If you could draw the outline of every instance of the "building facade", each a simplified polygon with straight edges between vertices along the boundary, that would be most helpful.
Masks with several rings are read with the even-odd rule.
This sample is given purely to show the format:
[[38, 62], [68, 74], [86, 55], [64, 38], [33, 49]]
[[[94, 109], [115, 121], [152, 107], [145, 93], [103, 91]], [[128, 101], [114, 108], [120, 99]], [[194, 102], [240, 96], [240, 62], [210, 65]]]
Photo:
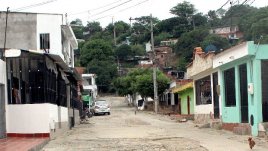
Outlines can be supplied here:
[[252, 135], [256, 136], [266, 132], [267, 128], [268, 116], [268, 76], [267, 78], [268, 70], [268, 52], [268, 45], [264, 45], [254, 44], [252, 41], [241, 44], [217, 54], [213, 60], [213, 68], [219, 68], [220, 92], [222, 100], [222, 118], [223, 126], [231, 130], [235, 131], [242, 124]]
[[216, 88], [218, 84], [218, 74], [217, 69], [213, 69], [213, 66], [212, 61], [215, 54], [213, 52], [205, 53], [203, 51], [200, 47], [196, 47], [194, 51], [194, 59], [192, 63], [188, 65], [187, 70], [187, 74], [186, 78], [193, 79], [194, 103], [194, 118], [196, 122], [208, 122], [213, 119], [219, 119], [220, 117], [220, 99], [216, 90]]
[[[77, 94], [77, 82], [80, 77], [73, 69], [74, 63], [74, 56], [73, 49], [77, 49], [77, 42], [72, 30], [68, 25], [64, 24], [63, 15], [57, 14], [43, 14], [31, 13], [9, 12], [7, 15], [6, 12], [0, 12], [0, 22], [4, 26], [7, 19], [7, 27], [0, 25], [0, 33], [7, 33], [5, 38], [0, 35], [0, 47], [7, 63], [1, 70], [5, 71], [6, 75], [6, 97], [5, 102], [6, 111], [5, 115], [6, 119], [6, 135], [12, 137], [51, 137], [62, 131], [66, 130], [72, 127], [77, 119], [79, 119], [78, 115], [79, 100], [76, 98]], [[6, 45], [3, 44], [5, 40]]]

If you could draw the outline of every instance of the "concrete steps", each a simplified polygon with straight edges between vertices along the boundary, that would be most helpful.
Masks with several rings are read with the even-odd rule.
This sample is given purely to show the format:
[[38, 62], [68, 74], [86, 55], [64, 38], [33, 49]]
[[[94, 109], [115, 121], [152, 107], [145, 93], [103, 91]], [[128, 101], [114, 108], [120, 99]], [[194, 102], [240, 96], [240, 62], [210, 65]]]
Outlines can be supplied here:
[[259, 126], [259, 134], [257, 134], [261, 137], [267, 137], [268, 139], [268, 122], [263, 122], [265, 123], [260, 123]]

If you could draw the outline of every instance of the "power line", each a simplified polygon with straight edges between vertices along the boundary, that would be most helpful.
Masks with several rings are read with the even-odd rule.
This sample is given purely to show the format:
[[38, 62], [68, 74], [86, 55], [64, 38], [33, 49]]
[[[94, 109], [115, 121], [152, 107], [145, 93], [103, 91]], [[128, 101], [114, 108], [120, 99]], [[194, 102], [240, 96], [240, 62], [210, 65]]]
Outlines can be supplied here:
[[12, 10], [10, 11], [20, 11], [31, 8], [40, 6], [50, 3], [57, 1], [58, 0], [48, 0], [50, 1], [46, 1], [39, 3], [26, 6]]
[[142, 4], [143, 3], [147, 2], [148, 1], [150, 0], [145, 0], [141, 2], [127, 8], [121, 10], [118, 12], [122, 12], [129, 9], [137, 6]]
[[251, 5], [256, 1], [254, 0], [249, 4]]
[[105, 5], [92, 9], [88, 10], [75, 13], [68, 14], [70, 15], [68, 16], [72, 15], [76, 15], [86, 13], [90, 11], [95, 11], [106, 7], [117, 3], [123, 0], [118, 0], [116, 1]]
[[[115, 13], [123, 12], [137, 6], [142, 4], [150, 0], [145, 0], [143, 1], [142, 1], [136, 4], [121, 10]], [[108, 15], [94, 19], [92, 20], [98, 20], [108, 17], [112, 16], [114, 14], [110, 14]]]
[[98, 13], [91, 15], [90, 17], [96, 16], [108, 11], [118, 7], [125, 4], [130, 2], [134, 0], [129, 0], [127, 1], [126, 1], [117, 5], [107, 9]]
[[228, 0], [218, 9], [217, 9], [216, 13], [217, 12], [223, 8], [230, 0]]

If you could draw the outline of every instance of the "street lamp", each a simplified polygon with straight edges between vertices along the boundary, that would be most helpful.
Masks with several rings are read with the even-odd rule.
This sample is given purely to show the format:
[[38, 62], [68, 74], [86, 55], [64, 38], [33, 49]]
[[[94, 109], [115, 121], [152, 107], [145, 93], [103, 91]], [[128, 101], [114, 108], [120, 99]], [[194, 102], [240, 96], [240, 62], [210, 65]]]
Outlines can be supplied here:
[[[152, 14], [150, 14], [150, 22], [151, 30], [150, 28], [151, 38], [151, 47], [153, 54], [153, 79], [154, 93], [154, 97], [155, 109], [155, 113], [158, 113], [158, 93], [157, 80], [156, 67], [157, 69], [156, 64], [156, 54], [154, 48], [154, 44], [153, 29]], [[133, 18], [128, 19], [130, 20], [130, 24], [131, 24], [131, 20], [135, 20], [138, 18], [131, 19]]]

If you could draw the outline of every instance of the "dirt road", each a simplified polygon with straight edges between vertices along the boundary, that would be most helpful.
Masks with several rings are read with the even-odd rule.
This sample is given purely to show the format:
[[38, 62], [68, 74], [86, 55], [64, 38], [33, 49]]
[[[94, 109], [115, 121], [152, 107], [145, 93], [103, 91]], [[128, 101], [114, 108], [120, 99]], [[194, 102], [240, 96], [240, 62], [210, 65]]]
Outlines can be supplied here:
[[[142, 111], [135, 113], [133, 108], [128, 107], [123, 98], [113, 97], [105, 97], [106, 100], [110, 101], [112, 108], [111, 115], [95, 116], [86, 123], [77, 126], [71, 130], [51, 141], [42, 149], [46, 151], [74, 151], [78, 150], [85, 151], [159, 151], [204, 151], [208, 150], [215, 151], [245, 151], [250, 150], [247, 143], [247, 136], [239, 136], [222, 130], [202, 129], [197, 128], [193, 122], [179, 123], [172, 120], [167, 116], [157, 115], [151, 112], [146, 112]], [[254, 150], [257, 151], [268, 151], [268, 140], [255, 138], [257, 144]]]

